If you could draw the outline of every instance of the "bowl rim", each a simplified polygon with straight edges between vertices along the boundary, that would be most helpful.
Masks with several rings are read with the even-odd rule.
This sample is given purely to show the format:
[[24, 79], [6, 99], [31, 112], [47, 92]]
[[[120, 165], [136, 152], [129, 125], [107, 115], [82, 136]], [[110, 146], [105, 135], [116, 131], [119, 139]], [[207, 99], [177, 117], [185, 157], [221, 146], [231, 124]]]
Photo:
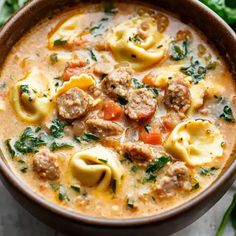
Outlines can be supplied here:
[[[10, 168], [4, 160], [4, 156], [2, 152], [0, 152], [0, 170], [6, 181], [10, 183], [14, 187], [18, 190], [31, 201], [36, 204], [41, 206], [45, 209], [50, 211], [62, 217], [78, 222], [90, 225], [102, 226], [111, 227], [129, 227], [146, 225], [156, 223], [172, 218], [176, 216], [184, 213], [188, 211], [192, 208], [197, 206], [201, 202], [205, 200], [216, 193], [220, 186], [236, 176], [236, 159], [232, 160], [231, 164], [227, 167], [223, 174], [220, 175], [207, 189], [203, 191], [198, 195], [181, 205], [161, 213], [154, 215], [142, 217], [134, 218], [115, 219], [109, 218], [100, 218], [75, 212], [57, 205], [45, 199], [29, 188], [27, 184], [23, 181], [15, 174], [11, 170]], [[45, 0], [34, 0], [30, 1], [26, 4], [11, 17], [4, 25], [0, 31], [0, 37], [7, 33], [9, 28], [20, 18], [33, 7], [35, 7]], [[215, 13], [199, 1], [185, 0], [193, 6], [208, 14], [224, 28], [236, 42], [236, 35], [232, 29]]]

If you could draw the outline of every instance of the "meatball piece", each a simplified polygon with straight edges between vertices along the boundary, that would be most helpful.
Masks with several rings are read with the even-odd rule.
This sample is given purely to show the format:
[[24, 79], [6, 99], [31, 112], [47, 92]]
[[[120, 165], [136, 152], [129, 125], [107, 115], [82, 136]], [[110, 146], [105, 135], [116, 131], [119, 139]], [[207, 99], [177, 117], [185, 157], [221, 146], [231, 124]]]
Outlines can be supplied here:
[[119, 135], [123, 132], [123, 128], [119, 125], [114, 122], [110, 121], [108, 121], [100, 119], [88, 119], [86, 122], [86, 126], [89, 131], [94, 134], [100, 137], [104, 137], [111, 136]]
[[189, 170], [186, 166], [184, 162], [178, 161], [176, 162], [175, 162], [169, 165], [168, 169], [167, 170], [167, 174], [172, 177], [173, 176], [177, 176], [179, 180], [181, 180], [185, 177], [189, 175]]
[[177, 161], [177, 162], [172, 163], [168, 163], [166, 167], [168, 169], [167, 170], [164, 176], [160, 178], [157, 185], [155, 189], [155, 191], [160, 198], [167, 197], [173, 197], [178, 189], [182, 189], [188, 191], [192, 190], [192, 186], [190, 180], [190, 172], [188, 168], [186, 166], [184, 162]]
[[179, 82], [174, 82], [170, 84], [169, 85], [165, 91], [164, 102], [167, 107], [167, 108], [175, 110], [176, 112], [186, 114], [190, 107], [191, 103], [191, 96], [190, 91], [187, 85], [183, 83]]
[[70, 89], [64, 93], [63, 93], [57, 97], [56, 101], [58, 108], [59, 115], [66, 119], [74, 119], [79, 118], [83, 116], [88, 112], [92, 105], [92, 98], [86, 93], [82, 90], [76, 87], [71, 89]]
[[133, 90], [133, 91], [129, 93], [128, 103], [125, 106], [124, 112], [130, 119], [138, 121], [138, 120], [149, 119], [155, 112], [157, 103], [155, 98], [153, 97], [153, 93], [147, 89], [146, 88], [142, 88], [142, 89]]
[[50, 180], [55, 180], [59, 178], [60, 176], [60, 170], [56, 160], [57, 157], [53, 154], [49, 152], [45, 151], [41, 151], [34, 156], [33, 165], [33, 169], [37, 174], [40, 178]]
[[151, 148], [150, 150], [150, 146], [145, 144], [141, 142], [134, 142], [136, 143], [130, 142], [128, 142], [123, 145], [122, 150], [124, 154], [125, 155], [133, 161], [137, 162], [138, 163], [143, 163], [151, 160], [154, 158]]
[[128, 96], [128, 91], [131, 85], [131, 80], [132, 70], [131, 68], [127, 66], [123, 66], [116, 69], [103, 79], [102, 84], [102, 88], [104, 92], [105, 93], [109, 96], [111, 97], [115, 97], [119, 96], [126, 97]]

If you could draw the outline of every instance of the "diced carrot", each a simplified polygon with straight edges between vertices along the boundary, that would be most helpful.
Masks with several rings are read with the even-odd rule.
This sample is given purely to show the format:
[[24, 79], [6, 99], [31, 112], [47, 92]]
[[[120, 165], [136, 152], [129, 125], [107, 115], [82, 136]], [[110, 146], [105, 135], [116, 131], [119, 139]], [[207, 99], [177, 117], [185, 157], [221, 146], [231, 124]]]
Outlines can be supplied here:
[[65, 81], [69, 81], [72, 76], [77, 75], [77, 76], [81, 74], [83, 71], [84, 70], [80, 67], [69, 67], [67, 68], [66, 68], [63, 74], [63, 78]]
[[155, 80], [154, 76], [152, 72], [148, 73], [150, 74], [145, 75], [145, 77], [144, 77], [142, 82], [145, 84], [149, 85], [150, 86], [155, 87]]
[[111, 100], [106, 100], [105, 102], [102, 110], [104, 115], [103, 116], [104, 119], [107, 120], [118, 120], [121, 116], [123, 111], [120, 105], [119, 105], [113, 101]]
[[157, 124], [149, 124], [151, 125], [146, 125], [140, 128], [139, 133], [139, 137], [140, 141], [142, 141], [147, 144], [159, 145], [162, 144], [162, 135], [159, 128]]

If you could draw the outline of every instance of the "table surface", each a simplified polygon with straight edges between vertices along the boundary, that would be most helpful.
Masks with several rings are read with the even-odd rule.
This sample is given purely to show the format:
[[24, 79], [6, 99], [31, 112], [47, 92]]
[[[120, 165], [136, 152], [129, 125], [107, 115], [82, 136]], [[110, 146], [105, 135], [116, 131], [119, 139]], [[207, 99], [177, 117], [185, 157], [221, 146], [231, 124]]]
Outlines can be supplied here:
[[[0, 181], [0, 235], [3, 236], [61, 236], [67, 236], [63, 234], [58, 232], [43, 224], [36, 219], [32, 216], [15, 201], [2, 184]], [[214, 207], [198, 220], [194, 223], [181, 231], [171, 236], [215, 236], [216, 229], [220, 222], [223, 215], [230, 203], [232, 199], [233, 194], [236, 190], [236, 182], [231, 188], [225, 195]], [[229, 223], [224, 236], [231, 236], [235, 235], [235, 234]]]

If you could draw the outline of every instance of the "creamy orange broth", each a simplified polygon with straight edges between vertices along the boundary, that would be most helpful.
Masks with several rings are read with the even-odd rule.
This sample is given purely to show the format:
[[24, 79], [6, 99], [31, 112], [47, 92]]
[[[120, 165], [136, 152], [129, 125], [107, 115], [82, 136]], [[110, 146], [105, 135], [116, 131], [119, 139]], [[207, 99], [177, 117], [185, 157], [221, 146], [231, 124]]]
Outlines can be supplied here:
[[[146, 216], [162, 212], [182, 204], [196, 196], [209, 187], [221, 172], [229, 158], [235, 144], [235, 136], [236, 128], [232, 115], [230, 121], [226, 121], [223, 117], [219, 118], [225, 106], [229, 106], [235, 115], [235, 83], [226, 65], [220, 56], [207, 42], [204, 36], [192, 27], [181, 22], [170, 14], [139, 5], [117, 3], [114, 14], [105, 13], [103, 4], [80, 6], [57, 14], [50, 19], [45, 19], [22, 38], [12, 49], [1, 70], [1, 107], [0, 124], [2, 147], [13, 172], [26, 183], [34, 191], [45, 199], [70, 210], [99, 217], [112, 218], [125, 218]], [[124, 111], [121, 116], [113, 121], [123, 129], [121, 134], [102, 137], [96, 136], [90, 143], [83, 139], [83, 133], [92, 133], [85, 128], [80, 136], [75, 134], [73, 121], [83, 124], [88, 118], [100, 119], [104, 120], [104, 101], [108, 99], [116, 104], [120, 104], [116, 97], [112, 96], [100, 88], [101, 81], [106, 80], [105, 76], [94, 72], [95, 64], [99, 62], [105, 62], [112, 66], [122, 63], [121, 59], [114, 55], [114, 50], [111, 51], [112, 44], [105, 50], [97, 49], [98, 44], [106, 45], [111, 36], [106, 37], [116, 25], [120, 25], [126, 21], [147, 14], [156, 25], [156, 31], [162, 35], [154, 49], [165, 50], [162, 59], [140, 70], [133, 67], [132, 76], [142, 83], [144, 77], [151, 72], [156, 73], [154, 81], [159, 73], [168, 78], [153, 86], [158, 90], [159, 96], [152, 98], [157, 107], [154, 112], [143, 119], [128, 119], [129, 112], [123, 113], [127, 109], [124, 104], [118, 106]], [[176, 125], [186, 121], [200, 119], [209, 120], [215, 129], [220, 131], [221, 135], [217, 134], [215, 143], [220, 139], [220, 144], [216, 148], [220, 152], [222, 147], [223, 154], [215, 157], [202, 164], [191, 164], [182, 157], [175, 155], [176, 151], [164, 146], [174, 127], [168, 129], [163, 122], [167, 114], [173, 115], [172, 122]], [[58, 112], [58, 105], [53, 97], [58, 88], [65, 78], [65, 68], [70, 67], [72, 59], [77, 61], [88, 60], [88, 64], [84, 68], [83, 73], [90, 74], [101, 92], [98, 96], [92, 88], [82, 90], [90, 95], [98, 103], [82, 117], [70, 119], [64, 119]], [[49, 136], [51, 123], [54, 119], [67, 120], [67, 124], [61, 137], [55, 139], [74, 146], [55, 150], [49, 150], [49, 144], [40, 146], [39, 150], [46, 150], [48, 155], [54, 155], [59, 177], [48, 178], [40, 174], [34, 163], [37, 153], [23, 153], [17, 152], [13, 158], [6, 147], [5, 140], [11, 139], [10, 145], [15, 149], [14, 144], [20, 137], [27, 127], [41, 127]], [[32, 122], [22, 121], [13, 106], [10, 94], [14, 86], [33, 70], [33, 67], [45, 74], [47, 78], [57, 88], [51, 90], [50, 101], [53, 106], [42, 119]], [[101, 146], [113, 153], [120, 164], [122, 175], [119, 188], [114, 185], [114, 175], [106, 189], [98, 190], [98, 184], [104, 179], [103, 174], [96, 183], [89, 186], [80, 182], [82, 173], [72, 174], [72, 159], [76, 153], [89, 149], [96, 146]], [[169, 84], [178, 82], [180, 79], [188, 90], [204, 81], [209, 82], [201, 98], [203, 102], [191, 112], [180, 112], [164, 104]], [[76, 46], [67, 42], [59, 43], [63, 45], [49, 47], [49, 40], [65, 21], [78, 14], [84, 15], [84, 19], [79, 26], [87, 41]], [[192, 32], [188, 44], [188, 54], [178, 61], [171, 58], [172, 41], [176, 39], [176, 35], [180, 30], [185, 33]], [[213, 63], [212, 68], [207, 69], [206, 74], [198, 84], [191, 83], [191, 76], [187, 78], [179, 68], [190, 66], [191, 57], [195, 60], [199, 60], [204, 67]], [[130, 142], [139, 145], [142, 140], [148, 148], [154, 150], [154, 157], [147, 155], [141, 162], [135, 155], [130, 157], [123, 149], [124, 145]], [[159, 135], [154, 137], [154, 144], [148, 144], [146, 135], [152, 134], [153, 124], [158, 125]], [[176, 162], [184, 166], [185, 174], [179, 173], [168, 173]], [[162, 155], [167, 162], [153, 172], [149, 169]], [[130, 92], [126, 98], [129, 104], [133, 90], [137, 90], [134, 85], [130, 85]], [[108, 165], [107, 160], [111, 157], [106, 157], [95, 166]], [[136, 46], [146, 38], [140, 40], [140, 35], [133, 39]], [[144, 140], [140, 137], [139, 128], [144, 132]], [[79, 136], [81, 143], [75, 141], [73, 136]], [[197, 98], [191, 95], [191, 106]], [[186, 38], [177, 42], [180, 47]], [[160, 23], [160, 19], [164, 19], [164, 29]], [[59, 58], [61, 54], [68, 55], [63, 59]], [[201, 136], [198, 147], [201, 148]], [[161, 134], [162, 141], [157, 141]], [[132, 59], [128, 66], [132, 67]], [[91, 49], [96, 58], [91, 55]], [[165, 186], [165, 176], [168, 180]], [[199, 155], [198, 159], [205, 158]], [[93, 164], [90, 160], [87, 165]], [[21, 91], [20, 97], [25, 92]]]

